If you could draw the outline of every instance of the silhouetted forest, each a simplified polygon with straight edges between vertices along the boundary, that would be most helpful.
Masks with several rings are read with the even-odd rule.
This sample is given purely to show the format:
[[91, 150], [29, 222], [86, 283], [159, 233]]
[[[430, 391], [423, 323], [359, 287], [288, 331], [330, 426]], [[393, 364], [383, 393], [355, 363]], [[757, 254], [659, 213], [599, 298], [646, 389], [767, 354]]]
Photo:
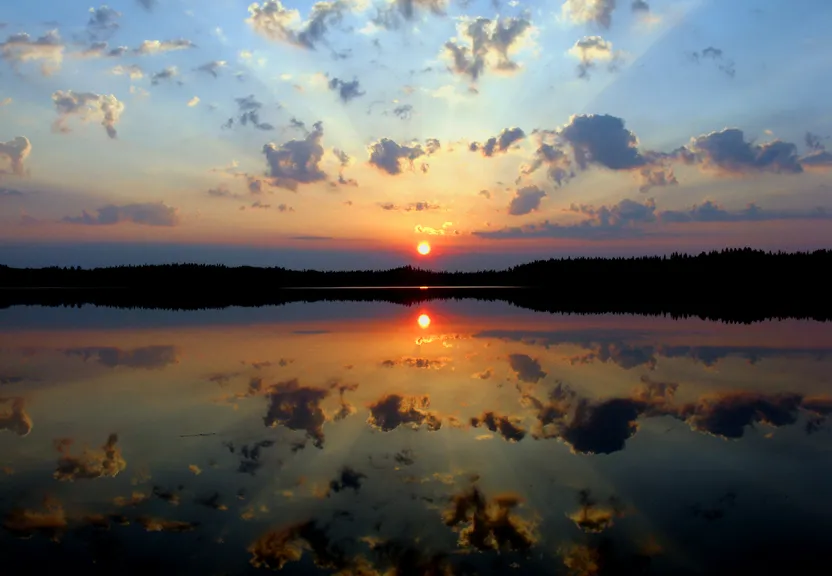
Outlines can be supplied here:
[[[410, 305], [433, 299], [464, 298], [500, 300], [528, 309], [551, 312], [660, 314], [678, 317], [694, 316], [725, 321], [749, 322], [773, 318], [809, 318], [826, 321], [832, 319], [827, 278], [832, 265], [832, 251], [825, 250], [808, 253], [774, 253], [744, 249], [732, 249], [695, 255], [676, 254], [669, 256], [629, 258], [572, 258], [537, 261], [500, 271], [460, 272], [436, 272], [407, 267], [381, 271], [328, 272], [277, 268], [234, 267], [186, 264], [147, 266], [125, 266], [93, 269], [65, 268], [18, 269], [0, 266], [0, 308], [16, 305], [77, 306], [88, 304], [107, 306], [174, 309], [192, 309], [272, 305], [330, 300], [349, 301], [384, 301]], [[433, 286], [427, 290], [382, 287]]]

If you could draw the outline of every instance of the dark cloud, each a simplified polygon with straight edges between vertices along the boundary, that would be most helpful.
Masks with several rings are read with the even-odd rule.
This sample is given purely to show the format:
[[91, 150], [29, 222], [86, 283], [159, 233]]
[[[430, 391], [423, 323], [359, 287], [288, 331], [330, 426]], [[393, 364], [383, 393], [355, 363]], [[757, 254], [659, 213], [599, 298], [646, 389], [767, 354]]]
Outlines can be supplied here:
[[644, 0], [632, 0], [631, 7], [632, 11], [640, 13], [649, 12], [650, 8], [649, 4]]
[[56, 469], [53, 475], [58, 481], [72, 481], [80, 479], [94, 479], [104, 477], [115, 477], [126, 468], [127, 464], [122, 456], [118, 445], [118, 436], [111, 433], [105, 444], [98, 450], [83, 450], [80, 455], [74, 455], [69, 452], [73, 441], [69, 439], [57, 439], [54, 444], [60, 455]]
[[97, 214], [93, 215], [84, 210], [79, 217], [65, 217], [61, 220], [68, 223], [87, 225], [112, 225], [125, 222], [151, 226], [177, 226], [180, 222], [180, 216], [177, 208], [168, 206], [163, 203], [141, 203], [122, 205], [109, 205], [96, 209]]
[[441, 419], [436, 413], [429, 411], [430, 401], [429, 396], [404, 396], [397, 394], [389, 394], [369, 405], [370, 415], [367, 421], [371, 426], [385, 432], [391, 431], [403, 425], [409, 425], [413, 428], [418, 428], [424, 424], [428, 430], [435, 431], [441, 429]]
[[[268, 408], [263, 420], [267, 427], [283, 426], [288, 429], [304, 431], [315, 447], [322, 449], [325, 438], [323, 426], [326, 420], [326, 416], [321, 406], [321, 402], [330, 395], [329, 389], [301, 386], [296, 378], [282, 382], [278, 383], [263, 389], [268, 402]], [[262, 387], [262, 381], [254, 378], [250, 387], [255, 388]]]
[[65, 121], [70, 117], [76, 117], [82, 121], [93, 119], [100, 119], [101, 124], [105, 129], [109, 137], [115, 139], [117, 135], [115, 126], [124, 110], [124, 104], [114, 96], [83, 92], [64, 91], [58, 90], [52, 94], [52, 100], [59, 118], [54, 122], [52, 127], [54, 131], [62, 133], [71, 132]]
[[696, 402], [683, 405], [677, 409], [677, 415], [688, 423], [692, 429], [727, 438], [741, 438], [746, 427], [761, 423], [776, 427], [794, 424], [798, 417], [798, 410], [803, 400], [802, 395], [790, 393], [781, 393], [769, 395], [749, 392], [729, 392], [703, 398]]
[[340, 167], [339, 169], [338, 184], [349, 186], [357, 186], [358, 182], [351, 178], [346, 178], [344, 175], [344, 169], [353, 164], [353, 160], [345, 151], [333, 147], [332, 152], [335, 155], [339, 162]]
[[272, 143], [264, 145], [263, 150], [269, 166], [269, 175], [274, 186], [296, 191], [300, 184], [306, 184], [326, 180], [326, 175], [319, 166], [324, 154], [324, 149], [321, 143], [323, 136], [323, 125], [320, 121], [313, 124], [313, 130], [302, 140], [291, 140], [280, 145]]
[[503, 129], [496, 137], [489, 138], [485, 143], [473, 142], [469, 145], [469, 151], [480, 151], [483, 156], [489, 157], [493, 156], [496, 152], [504, 153], [508, 151], [512, 145], [525, 137], [524, 131], [517, 127]]
[[524, 354], [510, 354], [508, 357], [510, 367], [516, 374], [520, 381], [533, 383], [537, 382], [546, 377], [547, 373], [542, 370], [539, 361]]
[[381, 366], [390, 368], [396, 366], [403, 366], [413, 368], [438, 369], [445, 366], [449, 363], [449, 359], [445, 358], [433, 359], [413, 357], [404, 357], [396, 360], [385, 360], [381, 362]]
[[576, 162], [581, 169], [586, 169], [592, 163], [614, 170], [625, 170], [643, 167], [648, 161], [638, 148], [638, 140], [632, 132], [626, 129], [622, 119], [609, 115], [575, 115], [559, 133], [562, 138], [571, 145]]
[[444, 46], [447, 55], [451, 62], [450, 71], [456, 74], [467, 76], [475, 83], [485, 71], [487, 67], [500, 72], [510, 72], [518, 69], [519, 65], [510, 58], [509, 51], [523, 41], [532, 27], [531, 22], [524, 17], [507, 17], [495, 20], [479, 17], [467, 21], [467, 25], [463, 25], [460, 32], [464, 45], [456, 40], [447, 41]]
[[20, 436], [26, 436], [31, 432], [33, 425], [31, 418], [27, 413], [25, 409], [25, 400], [20, 397], [0, 397], [0, 407], [10, 406], [10, 410], [5, 410], [0, 411], [0, 431], [9, 431]]
[[206, 193], [210, 196], [218, 198], [238, 198], [241, 196], [238, 194], [230, 191], [228, 187], [224, 183], [220, 183], [216, 188], [209, 189]]
[[725, 73], [728, 77], [733, 78], [735, 77], [735, 65], [733, 61], [724, 57], [723, 50], [712, 46], [709, 46], [700, 52], [696, 51], [690, 53], [691, 59], [698, 64], [703, 59], [712, 61], [721, 72]]
[[142, 6], [145, 10], [150, 11], [152, 11], [155, 7], [157, 3], [157, 0], [136, 0], [140, 6]]
[[538, 210], [542, 199], [546, 196], [546, 192], [536, 186], [527, 186], [517, 190], [511, 200], [508, 207], [508, 214], [515, 216], [525, 215]]
[[569, 515], [569, 517], [575, 524], [578, 528], [587, 533], [600, 533], [612, 527], [614, 523], [614, 519], [623, 516], [624, 512], [618, 500], [614, 497], [609, 499], [609, 506], [599, 506], [597, 501], [593, 499], [589, 490], [585, 489], [578, 492], [578, 502], [580, 506], [579, 510]]
[[219, 74], [219, 71], [227, 66], [227, 61], [216, 60], [214, 61], [210, 61], [195, 68], [196, 71], [203, 72], [209, 74], [215, 78], [218, 78]]
[[[395, 0], [382, 7], [378, 7], [376, 15], [372, 20], [375, 25], [387, 29], [397, 29], [405, 22], [413, 22], [423, 12], [428, 12], [436, 16], [445, 16], [448, 5], [448, 0]], [[379, 51], [381, 45], [375, 44]]]
[[386, 211], [393, 211], [416, 212], [440, 210], [441, 206], [427, 202], [413, 202], [405, 205], [398, 205], [391, 203], [380, 203], [379, 207]]
[[699, 205], [694, 205], [691, 209], [683, 211], [663, 211], [658, 213], [658, 217], [662, 222], [673, 223], [714, 222], [750, 222], [796, 220], [823, 220], [832, 219], [832, 213], [820, 207], [813, 210], [765, 210], [754, 204], [750, 204], [744, 209], [736, 211], [726, 211], [711, 201], [707, 201]]
[[352, 100], [365, 94], [366, 93], [360, 90], [360, 84], [358, 80], [346, 81], [336, 78], [332, 78], [328, 84], [330, 90], [338, 92], [339, 97], [343, 103], [347, 103]]
[[179, 75], [177, 66], [168, 66], [162, 70], [151, 75], [151, 81], [152, 85], [157, 85], [161, 82], [171, 80]]
[[518, 442], [525, 437], [526, 431], [519, 425], [519, 421], [504, 415], [500, 415], [490, 411], [486, 411], [478, 417], [472, 417], [470, 421], [472, 427], [476, 427], [483, 426], [493, 432], [499, 433], [504, 439], [510, 442]]
[[178, 350], [176, 346], [162, 345], [155, 345], [125, 350], [114, 347], [90, 347], [72, 348], [62, 351], [67, 355], [80, 357], [85, 362], [93, 360], [109, 368], [122, 367], [149, 369], [157, 369], [178, 363]]
[[[258, 470], [262, 467], [263, 463], [261, 459], [261, 449], [274, 446], [274, 441], [270, 440], [264, 440], [248, 445], [243, 445], [240, 449], [241, 458], [238, 467], [237, 472], [244, 473], [254, 476]], [[229, 445], [229, 451], [234, 451], [233, 445]]]
[[249, 15], [247, 22], [257, 33], [271, 40], [283, 42], [299, 47], [312, 50], [316, 48], [317, 44], [323, 42], [330, 27], [341, 22], [345, 13], [351, 9], [351, 4], [343, 0], [324, 1], [315, 3], [312, 7], [307, 19], [297, 24], [298, 14], [296, 10], [287, 8], [278, 0], [265, 0], [262, 4], [258, 3], [251, 4], [248, 9]]
[[319, 527], [315, 521], [310, 520], [266, 532], [249, 546], [248, 550], [251, 555], [250, 564], [256, 568], [265, 568], [277, 571], [283, 569], [287, 563], [300, 561], [305, 553], [309, 552], [313, 559], [314, 565], [319, 568], [338, 571], [342, 574], [352, 573], [357, 574], [372, 574], [372, 572], [347, 572], [351, 563], [347, 559], [346, 554], [331, 541], [324, 528]]
[[403, 120], [408, 120], [412, 117], [413, 111], [413, 106], [409, 104], [404, 104], [396, 107], [392, 110], [393, 115]]
[[359, 472], [348, 466], [344, 466], [339, 473], [338, 477], [330, 481], [329, 486], [329, 493], [335, 492], [336, 493], [349, 489], [353, 490], [357, 493], [360, 489], [363, 481], [368, 477], [364, 474]]
[[263, 104], [256, 99], [254, 95], [251, 95], [234, 99], [238, 107], [238, 112], [236, 117], [229, 118], [222, 127], [228, 129], [233, 127], [235, 121], [243, 126], [250, 125], [259, 130], [267, 131], [274, 130], [274, 126], [266, 122], [261, 122], [260, 118], [260, 114]]
[[689, 155], [683, 155], [686, 162], [695, 162], [706, 168], [729, 174], [742, 174], [752, 172], [799, 173], [803, 171], [797, 151], [796, 145], [778, 140], [762, 144], [756, 144], [745, 140], [743, 131], [736, 128], [727, 128], [719, 131], [693, 138], [686, 150]]
[[532, 524], [513, 513], [521, 505], [521, 498], [512, 494], [498, 495], [489, 500], [476, 485], [472, 487], [452, 497], [450, 506], [443, 514], [443, 520], [446, 525], [460, 530], [459, 543], [462, 547], [485, 551], [528, 551], [536, 542]]
[[369, 163], [390, 175], [396, 175], [402, 173], [402, 162], [407, 162], [412, 170], [414, 169], [414, 162], [417, 158], [434, 153], [439, 150], [439, 142], [435, 139], [427, 139], [424, 149], [420, 143], [414, 143], [410, 145], [401, 145], [388, 138], [383, 138], [371, 144], [368, 149], [369, 153]]
[[106, 5], [103, 5], [98, 8], [89, 8], [90, 16], [87, 26], [87, 31], [90, 37], [96, 40], [108, 38], [118, 30], [120, 25], [118, 21], [123, 14], [115, 10]]

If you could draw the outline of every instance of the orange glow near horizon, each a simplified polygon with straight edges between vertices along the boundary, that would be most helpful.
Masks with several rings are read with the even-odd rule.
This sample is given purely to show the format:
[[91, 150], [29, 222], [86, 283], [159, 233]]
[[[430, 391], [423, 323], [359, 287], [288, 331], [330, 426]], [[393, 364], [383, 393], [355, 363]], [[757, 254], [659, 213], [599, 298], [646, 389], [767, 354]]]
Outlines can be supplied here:
[[430, 253], [431, 252], [431, 248], [429, 243], [427, 242], [420, 242], [417, 246], [417, 252], [421, 255], [426, 255]]
[[430, 325], [431, 321], [430, 317], [426, 314], [422, 314], [418, 317], [417, 321], [418, 325], [422, 328], [426, 328]]

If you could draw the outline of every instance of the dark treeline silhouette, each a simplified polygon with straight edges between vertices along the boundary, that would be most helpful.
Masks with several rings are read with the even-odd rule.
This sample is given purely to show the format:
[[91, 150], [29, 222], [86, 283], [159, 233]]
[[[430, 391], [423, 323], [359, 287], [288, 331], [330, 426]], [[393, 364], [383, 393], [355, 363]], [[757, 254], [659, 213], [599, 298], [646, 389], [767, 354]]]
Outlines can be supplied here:
[[[277, 268], [234, 267], [187, 264], [144, 266], [124, 266], [92, 269], [64, 268], [19, 269], [0, 266], [0, 306], [20, 305], [80, 306], [86, 304], [123, 307], [178, 309], [220, 308], [230, 306], [255, 306], [329, 300], [384, 301], [410, 305], [436, 298], [471, 298], [503, 301], [534, 310], [553, 312], [663, 314], [678, 317], [694, 316], [725, 321], [749, 322], [771, 318], [810, 318], [825, 321], [831, 319], [827, 275], [832, 266], [832, 251], [824, 250], [807, 253], [774, 253], [744, 249], [731, 249], [692, 256], [678, 253], [670, 256], [627, 258], [572, 258], [537, 261], [500, 271], [460, 272], [436, 272], [408, 267], [379, 271], [328, 272]], [[378, 287], [443, 286], [457, 288], [403, 289], [379, 289]], [[512, 286], [520, 288], [459, 288]], [[301, 289], [305, 287], [324, 287], [330, 290]], [[63, 288], [59, 290], [35, 290], [31, 288]], [[350, 286], [368, 289], [337, 289]]]

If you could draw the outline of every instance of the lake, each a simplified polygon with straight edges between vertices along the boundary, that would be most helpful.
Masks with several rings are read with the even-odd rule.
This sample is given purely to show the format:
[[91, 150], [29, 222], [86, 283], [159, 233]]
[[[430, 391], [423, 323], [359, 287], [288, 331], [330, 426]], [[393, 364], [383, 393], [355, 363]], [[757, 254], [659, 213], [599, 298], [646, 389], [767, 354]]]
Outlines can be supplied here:
[[179, 312], [98, 308], [11, 307], [0, 311], [0, 556], [12, 574], [78, 570], [104, 574], [246, 574], [278, 569], [287, 574], [391, 575], [402, 574], [788, 574], [808, 572], [826, 559], [832, 524], [832, 426], [832, 323], [786, 320], [744, 325], [657, 317], [541, 314], [499, 302], [427, 301], [411, 307], [376, 302], [289, 304], [284, 306]]

